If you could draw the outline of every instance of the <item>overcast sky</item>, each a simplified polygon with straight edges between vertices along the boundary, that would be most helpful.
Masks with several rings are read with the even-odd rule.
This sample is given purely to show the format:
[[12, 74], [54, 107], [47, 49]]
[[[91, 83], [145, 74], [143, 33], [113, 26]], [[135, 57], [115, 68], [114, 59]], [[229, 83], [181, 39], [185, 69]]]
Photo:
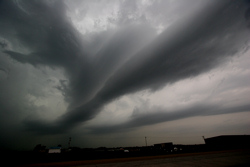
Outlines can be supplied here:
[[197, 144], [204, 143], [202, 136], [211, 137], [218, 135], [250, 134], [250, 2], [245, 0], [104, 0], [8, 0], [2, 0], [0, 6], [0, 147], [7, 149], [33, 149], [36, 144], [42, 144], [48, 147], [60, 144], [66, 149], [69, 137], [72, 137], [72, 146], [87, 147], [145, 146], [145, 135], [148, 140], [148, 145], [164, 142], [172, 142], [176, 144]]

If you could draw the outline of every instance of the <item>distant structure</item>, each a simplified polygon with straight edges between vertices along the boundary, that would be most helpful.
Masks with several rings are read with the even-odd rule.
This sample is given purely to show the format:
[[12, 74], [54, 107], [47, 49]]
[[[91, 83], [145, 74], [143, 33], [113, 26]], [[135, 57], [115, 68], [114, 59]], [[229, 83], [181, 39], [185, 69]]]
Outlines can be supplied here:
[[61, 147], [50, 147], [48, 151], [48, 153], [61, 153]]
[[173, 143], [171, 142], [167, 142], [169, 143], [164, 143], [154, 144], [154, 148], [162, 150], [172, 150], [173, 148]]
[[33, 150], [34, 152], [39, 153], [45, 153], [46, 151], [46, 146], [44, 146], [40, 144], [38, 144], [38, 146], [37, 144]]
[[204, 138], [206, 145], [211, 148], [216, 149], [232, 149], [245, 148], [249, 148], [250, 146], [250, 135], [220, 135], [222, 136], [217, 136], [209, 138]]

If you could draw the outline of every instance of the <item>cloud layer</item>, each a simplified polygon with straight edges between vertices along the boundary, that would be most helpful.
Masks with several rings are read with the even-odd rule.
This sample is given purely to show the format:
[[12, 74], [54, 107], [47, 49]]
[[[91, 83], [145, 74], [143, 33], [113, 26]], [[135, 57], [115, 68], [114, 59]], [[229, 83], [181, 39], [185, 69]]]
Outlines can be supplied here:
[[[249, 13], [250, 7], [248, 1], [179, 1], [175, 2], [167, 1], [100, 1], [28, 1], [0, 1], [0, 19], [1, 23], [0, 44], [1, 58], [0, 71], [2, 96], [0, 101], [2, 126], [8, 125], [3, 131], [13, 128], [17, 131], [22, 128], [26, 133], [47, 134], [62, 134], [69, 133], [75, 128], [86, 125], [86, 130], [94, 134], [111, 133], [121, 130], [126, 130], [159, 123], [198, 116], [218, 115], [228, 113], [249, 112], [249, 100], [243, 99], [229, 105], [225, 105], [230, 99], [213, 102], [212, 98], [223, 97], [221, 92], [214, 92], [209, 98], [188, 103], [182, 107], [157, 104], [148, 104], [153, 101], [161, 101], [161, 96], [155, 97], [153, 96], [181, 82], [184, 87], [190, 83], [194, 84], [193, 80], [203, 76], [216, 69], [229, 69], [226, 64], [234, 59], [233, 65], [242, 70], [228, 77], [230, 84], [221, 83], [223, 92], [231, 96], [235, 94], [247, 98], [242, 89], [249, 93], [249, 88], [244, 84], [250, 81], [243, 78], [249, 76], [248, 59], [247, 55], [249, 47]], [[95, 121], [109, 106], [113, 106], [120, 99], [119, 112], [120, 118], [128, 113], [121, 123], [101, 125], [94, 125]], [[138, 98], [143, 91], [148, 92], [149, 101], [143, 100], [137, 104], [133, 104], [132, 96]], [[201, 96], [210, 92], [196, 91], [190, 88], [194, 91], [188, 93]], [[127, 98], [131, 101], [122, 106], [122, 98]], [[221, 74], [225, 80], [226, 70], [222, 73], [214, 72], [215, 76]], [[229, 92], [237, 88], [238, 92]], [[237, 75], [240, 81], [235, 81]], [[20, 128], [14, 128], [20, 123]], [[176, 98], [177, 104], [180, 98]]]

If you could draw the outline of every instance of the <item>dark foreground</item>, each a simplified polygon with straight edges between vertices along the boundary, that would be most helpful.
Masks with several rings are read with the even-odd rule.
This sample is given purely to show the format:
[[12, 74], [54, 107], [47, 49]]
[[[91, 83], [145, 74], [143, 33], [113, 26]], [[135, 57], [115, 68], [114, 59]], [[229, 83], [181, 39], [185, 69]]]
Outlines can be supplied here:
[[246, 150], [238, 150], [216, 151], [211, 152], [191, 153], [180, 154], [164, 155], [153, 156], [131, 157], [124, 158], [106, 159], [92, 160], [74, 161], [56, 162], [38, 163], [30, 164], [16, 165], [19, 166], [37, 166], [35, 167], [44, 166], [75, 166], [82, 167], [80, 166], [88, 167], [92, 167], [96, 166], [101, 167], [108, 167], [112, 166], [114, 167], [137, 166], [144, 166], [148, 167], [159, 166], [198, 166], [244, 166], [250, 166], [250, 150], [248, 149]]

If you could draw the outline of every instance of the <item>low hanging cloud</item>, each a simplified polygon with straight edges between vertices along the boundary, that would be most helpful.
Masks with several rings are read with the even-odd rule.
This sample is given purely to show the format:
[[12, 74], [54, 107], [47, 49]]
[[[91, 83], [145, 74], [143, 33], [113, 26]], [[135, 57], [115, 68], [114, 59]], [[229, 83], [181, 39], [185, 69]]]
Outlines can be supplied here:
[[[65, 79], [59, 79], [59, 83], [55, 88], [64, 94], [64, 99], [68, 104], [67, 110], [61, 115], [51, 120], [29, 117], [23, 118], [23, 123], [28, 130], [45, 134], [50, 133], [62, 133], [94, 118], [101, 112], [104, 106], [121, 96], [145, 90], [153, 92], [161, 90], [165, 86], [187, 78], [195, 77], [219, 66], [234, 56], [245, 53], [249, 48], [249, 37], [250, 33], [249, 24], [249, 3], [245, 1], [207, 1], [184, 16], [170, 22], [163, 32], [159, 33], [146, 17], [129, 18], [129, 14], [122, 12], [112, 22], [115, 28], [83, 35], [75, 27], [73, 22], [69, 17], [67, 13], [70, 7], [65, 4], [69, 2], [59, 1], [27, 1], [1, 1], [0, 10], [1, 31], [0, 42], [1, 56], [9, 57], [23, 65], [29, 65], [37, 69], [46, 67], [57, 70], [61, 69], [65, 75]], [[249, 105], [235, 106], [218, 110], [219, 106], [212, 106], [204, 104], [199, 104], [186, 109], [168, 112], [161, 111], [161, 107], [147, 109], [157, 111], [147, 114], [135, 110], [128, 122], [118, 125], [113, 129], [122, 128], [126, 129], [200, 115], [213, 115], [243, 111], [249, 111]], [[136, 3], [124, 3], [124, 7], [137, 9]], [[112, 131], [112, 127], [105, 127], [94, 131]], [[7, 73], [5, 69], [1, 67], [0, 72]], [[151, 12], [154, 5], [151, 6]], [[138, 115], [135, 113], [143, 113]]]
[[126, 131], [143, 126], [150, 125], [158, 124], [163, 122], [174, 121], [186, 118], [202, 116], [219, 115], [240, 112], [248, 112], [250, 108], [250, 105], [247, 104], [239, 106], [227, 107], [223, 107], [219, 104], [215, 105], [215, 104], [199, 104], [189, 107], [184, 108], [186, 109], [178, 109], [171, 111], [165, 109], [159, 106], [155, 106], [151, 108], [147, 108], [143, 107], [134, 109], [133, 113], [128, 121], [115, 125], [103, 125], [99, 126], [95, 125], [89, 127], [89, 133], [98, 134], [102, 134]]
[[[189, 20], [182, 21], [176, 25], [170, 27], [151, 43], [133, 56], [119, 68], [114, 73], [106, 82], [97, 94], [89, 101], [63, 116], [62, 119], [69, 124], [90, 119], [93, 118], [103, 105], [111, 100], [124, 94], [138, 91], [144, 89], [156, 90], [167, 84], [189, 77], [195, 76], [214, 67], [223, 61], [229, 56], [235, 55], [246, 43], [248, 39], [242, 40], [249, 32], [242, 23], [244, 19], [242, 16], [242, 20], [238, 20], [234, 12], [230, 9], [235, 7], [228, 5], [224, 12], [231, 12], [219, 17], [216, 12], [222, 12], [220, 8], [212, 13], [205, 13], [205, 14]], [[239, 26], [246, 30], [245, 32], [235, 33], [231, 33], [238, 30]], [[199, 25], [190, 27], [191, 22], [196, 22], [200, 23]], [[228, 22], [222, 24], [222, 20], [226, 20], [228, 18]], [[235, 16], [235, 20], [231, 18]]]

